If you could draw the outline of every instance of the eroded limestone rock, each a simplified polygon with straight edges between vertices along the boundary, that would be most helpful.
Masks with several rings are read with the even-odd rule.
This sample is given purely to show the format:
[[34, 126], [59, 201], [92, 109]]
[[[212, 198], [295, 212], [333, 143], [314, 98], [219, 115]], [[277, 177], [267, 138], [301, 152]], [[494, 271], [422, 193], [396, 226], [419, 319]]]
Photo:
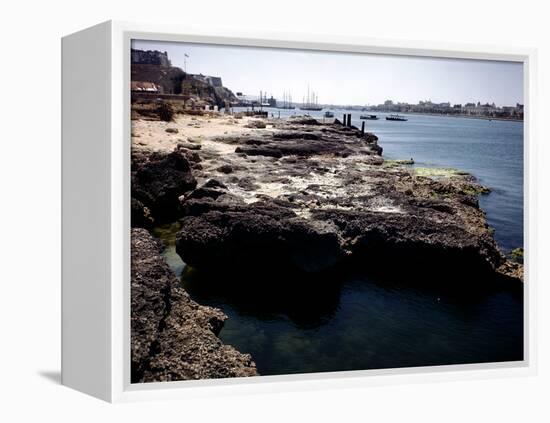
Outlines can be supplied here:
[[143, 382], [251, 376], [258, 374], [250, 355], [239, 352], [232, 347], [223, 344], [217, 336], [227, 316], [217, 309], [200, 305], [190, 299], [160, 254], [160, 246], [145, 229], [132, 228], [131, 247], [131, 359], [132, 383]]
[[196, 187], [197, 182], [192, 173], [190, 161], [200, 161], [195, 152], [178, 150], [168, 154], [144, 151], [134, 151], [132, 157], [132, 197], [141, 203], [150, 210], [152, 217], [156, 220], [168, 220], [177, 217], [180, 205], [179, 197]]
[[[182, 229], [177, 239], [177, 251], [185, 262], [204, 269], [210, 263], [224, 263], [240, 269], [275, 267], [289, 268], [305, 272], [316, 272], [353, 262], [367, 270], [381, 269], [442, 279], [477, 277], [481, 279], [503, 274], [507, 260], [499, 250], [477, 201], [477, 195], [488, 191], [470, 175], [460, 172], [417, 172], [414, 168], [397, 164], [384, 167], [376, 136], [337, 124], [321, 124], [308, 118], [285, 121], [272, 120], [272, 128], [248, 134], [219, 137], [205, 143], [201, 172], [196, 174], [201, 184], [215, 175], [218, 186], [202, 186], [185, 198], [182, 207]], [[219, 172], [220, 166], [231, 166], [232, 173]], [[516, 280], [521, 272], [516, 269], [507, 275]], [[228, 153], [228, 147], [234, 147], [234, 153]]]

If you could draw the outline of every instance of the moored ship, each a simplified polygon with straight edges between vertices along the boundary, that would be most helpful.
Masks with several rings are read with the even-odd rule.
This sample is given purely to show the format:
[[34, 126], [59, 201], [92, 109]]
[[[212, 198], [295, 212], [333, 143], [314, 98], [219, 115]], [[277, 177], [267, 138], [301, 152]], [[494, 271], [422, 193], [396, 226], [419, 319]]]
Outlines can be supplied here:
[[284, 92], [283, 95], [283, 101], [282, 105], [277, 105], [278, 110], [279, 109], [293, 110], [296, 108], [295, 107], [292, 103], [292, 96], [288, 93]]
[[360, 119], [367, 120], [377, 120], [380, 118], [376, 115], [369, 114], [367, 115], [360, 115]]
[[318, 105], [318, 97], [316, 93], [312, 91], [310, 94], [309, 84], [308, 86], [307, 97], [304, 99], [303, 104], [300, 108], [300, 110], [309, 111], [320, 111], [324, 108]]
[[391, 114], [393, 115], [386, 116], [386, 120], [391, 121], [407, 121], [408, 119], [401, 115], [395, 114]]

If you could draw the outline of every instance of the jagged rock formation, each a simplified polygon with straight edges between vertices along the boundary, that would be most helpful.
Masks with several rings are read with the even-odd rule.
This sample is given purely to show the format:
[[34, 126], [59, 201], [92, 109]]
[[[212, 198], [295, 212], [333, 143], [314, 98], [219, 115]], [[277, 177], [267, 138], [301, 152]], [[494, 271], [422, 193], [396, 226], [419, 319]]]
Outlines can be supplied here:
[[169, 154], [155, 153], [149, 154], [133, 150], [132, 159], [132, 226], [138, 226], [147, 227], [151, 218], [158, 221], [168, 220], [176, 217], [180, 209], [179, 197], [196, 187], [196, 181], [191, 171], [191, 166], [188, 159], [191, 155], [186, 156], [185, 152], [175, 151]]
[[[477, 202], [477, 194], [484, 190], [471, 176], [458, 173], [448, 177], [436, 179], [415, 174], [414, 169], [401, 166], [384, 166], [376, 137], [371, 134], [362, 135], [358, 129], [296, 119], [289, 122], [271, 121], [271, 127], [242, 136], [218, 137], [200, 152], [202, 169], [194, 173], [201, 182], [214, 178], [187, 196], [182, 205], [182, 229], [177, 238], [177, 251], [185, 262], [200, 269], [208, 269], [216, 262], [216, 268], [258, 271], [275, 268], [304, 272], [316, 272], [342, 265], [356, 264], [368, 271], [394, 272], [436, 279], [481, 280], [504, 274], [515, 279], [521, 272], [500, 253]], [[220, 172], [221, 166], [230, 167], [232, 172]], [[234, 154], [225, 153], [229, 146], [234, 147]]]
[[131, 376], [132, 383], [143, 382], [253, 376], [257, 374], [254, 362], [248, 354], [242, 354], [230, 346], [223, 344], [216, 335], [220, 330], [227, 316], [217, 309], [200, 305], [191, 300], [186, 292], [179, 286], [178, 281], [160, 254], [160, 246], [145, 229], [133, 228], [131, 242]]
[[148, 64], [132, 64], [131, 69], [131, 81], [145, 81], [153, 83], [161, 88], [161, 94], [181, 94], [182, 92], [181, 86], [182, 82], [186, 76], [186, 73], [180, 68], [176, 67]]
[[224, 107], [226, 101], [231, 102], [237, 101], [237, 98], [232, 91], [222, 85], [220, 78], [204, 78], [200, 75], [188, 75], [182, 82], [181, 86], [182, 92], [187, 97], [186, 104], [192, 107], [194, 106], [201, 107], [207, 104], [213, 106]]

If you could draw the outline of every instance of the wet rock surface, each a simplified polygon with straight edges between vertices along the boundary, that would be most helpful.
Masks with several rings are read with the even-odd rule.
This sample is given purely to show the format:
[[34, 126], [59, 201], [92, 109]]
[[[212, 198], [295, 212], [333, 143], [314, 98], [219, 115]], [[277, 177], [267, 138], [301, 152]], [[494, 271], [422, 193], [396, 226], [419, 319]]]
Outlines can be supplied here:
[[131, 240], [131, 357], [132, 383], [144, 382], [252, 376], [257, 374], [254, 362], [248, 354], [242, 354], [230, 346], [223, 344], [216, 335], [227, 318], [220, 310], [200, 305], [190, 299], [188, 294], [181, 288], [175, 276], [160, 254], [160, 245], [145, 229], [133, 228]]

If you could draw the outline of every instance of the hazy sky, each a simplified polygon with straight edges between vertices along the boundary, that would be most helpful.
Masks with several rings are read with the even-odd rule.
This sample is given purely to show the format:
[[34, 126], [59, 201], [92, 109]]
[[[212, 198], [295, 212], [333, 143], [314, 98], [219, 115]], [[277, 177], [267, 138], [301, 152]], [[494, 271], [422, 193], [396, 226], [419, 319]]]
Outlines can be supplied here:
[[300, 102], [307, 91], [308, 84], [318, 95], [319, 103], [344, 104], [378, 104], [388, 99], [412, 103], [422, 100], [457, 103], [478, 102], [493, 102], [500, 106], [523, 103], [523, 68], [522, 63], [406, 57], [379, 55], [317, 52], [261, 48], [253, 48], [135, 40], [132, 47], [140, 49], [167, 51], [173, 66], [184, 67], [184, 54], [188, 54], [186, 71], [221, 77], [224, 85], [233, 91], [257, 96], [261, 90], [281, 100], [283, 91], [291, 92], [293, 101]]

